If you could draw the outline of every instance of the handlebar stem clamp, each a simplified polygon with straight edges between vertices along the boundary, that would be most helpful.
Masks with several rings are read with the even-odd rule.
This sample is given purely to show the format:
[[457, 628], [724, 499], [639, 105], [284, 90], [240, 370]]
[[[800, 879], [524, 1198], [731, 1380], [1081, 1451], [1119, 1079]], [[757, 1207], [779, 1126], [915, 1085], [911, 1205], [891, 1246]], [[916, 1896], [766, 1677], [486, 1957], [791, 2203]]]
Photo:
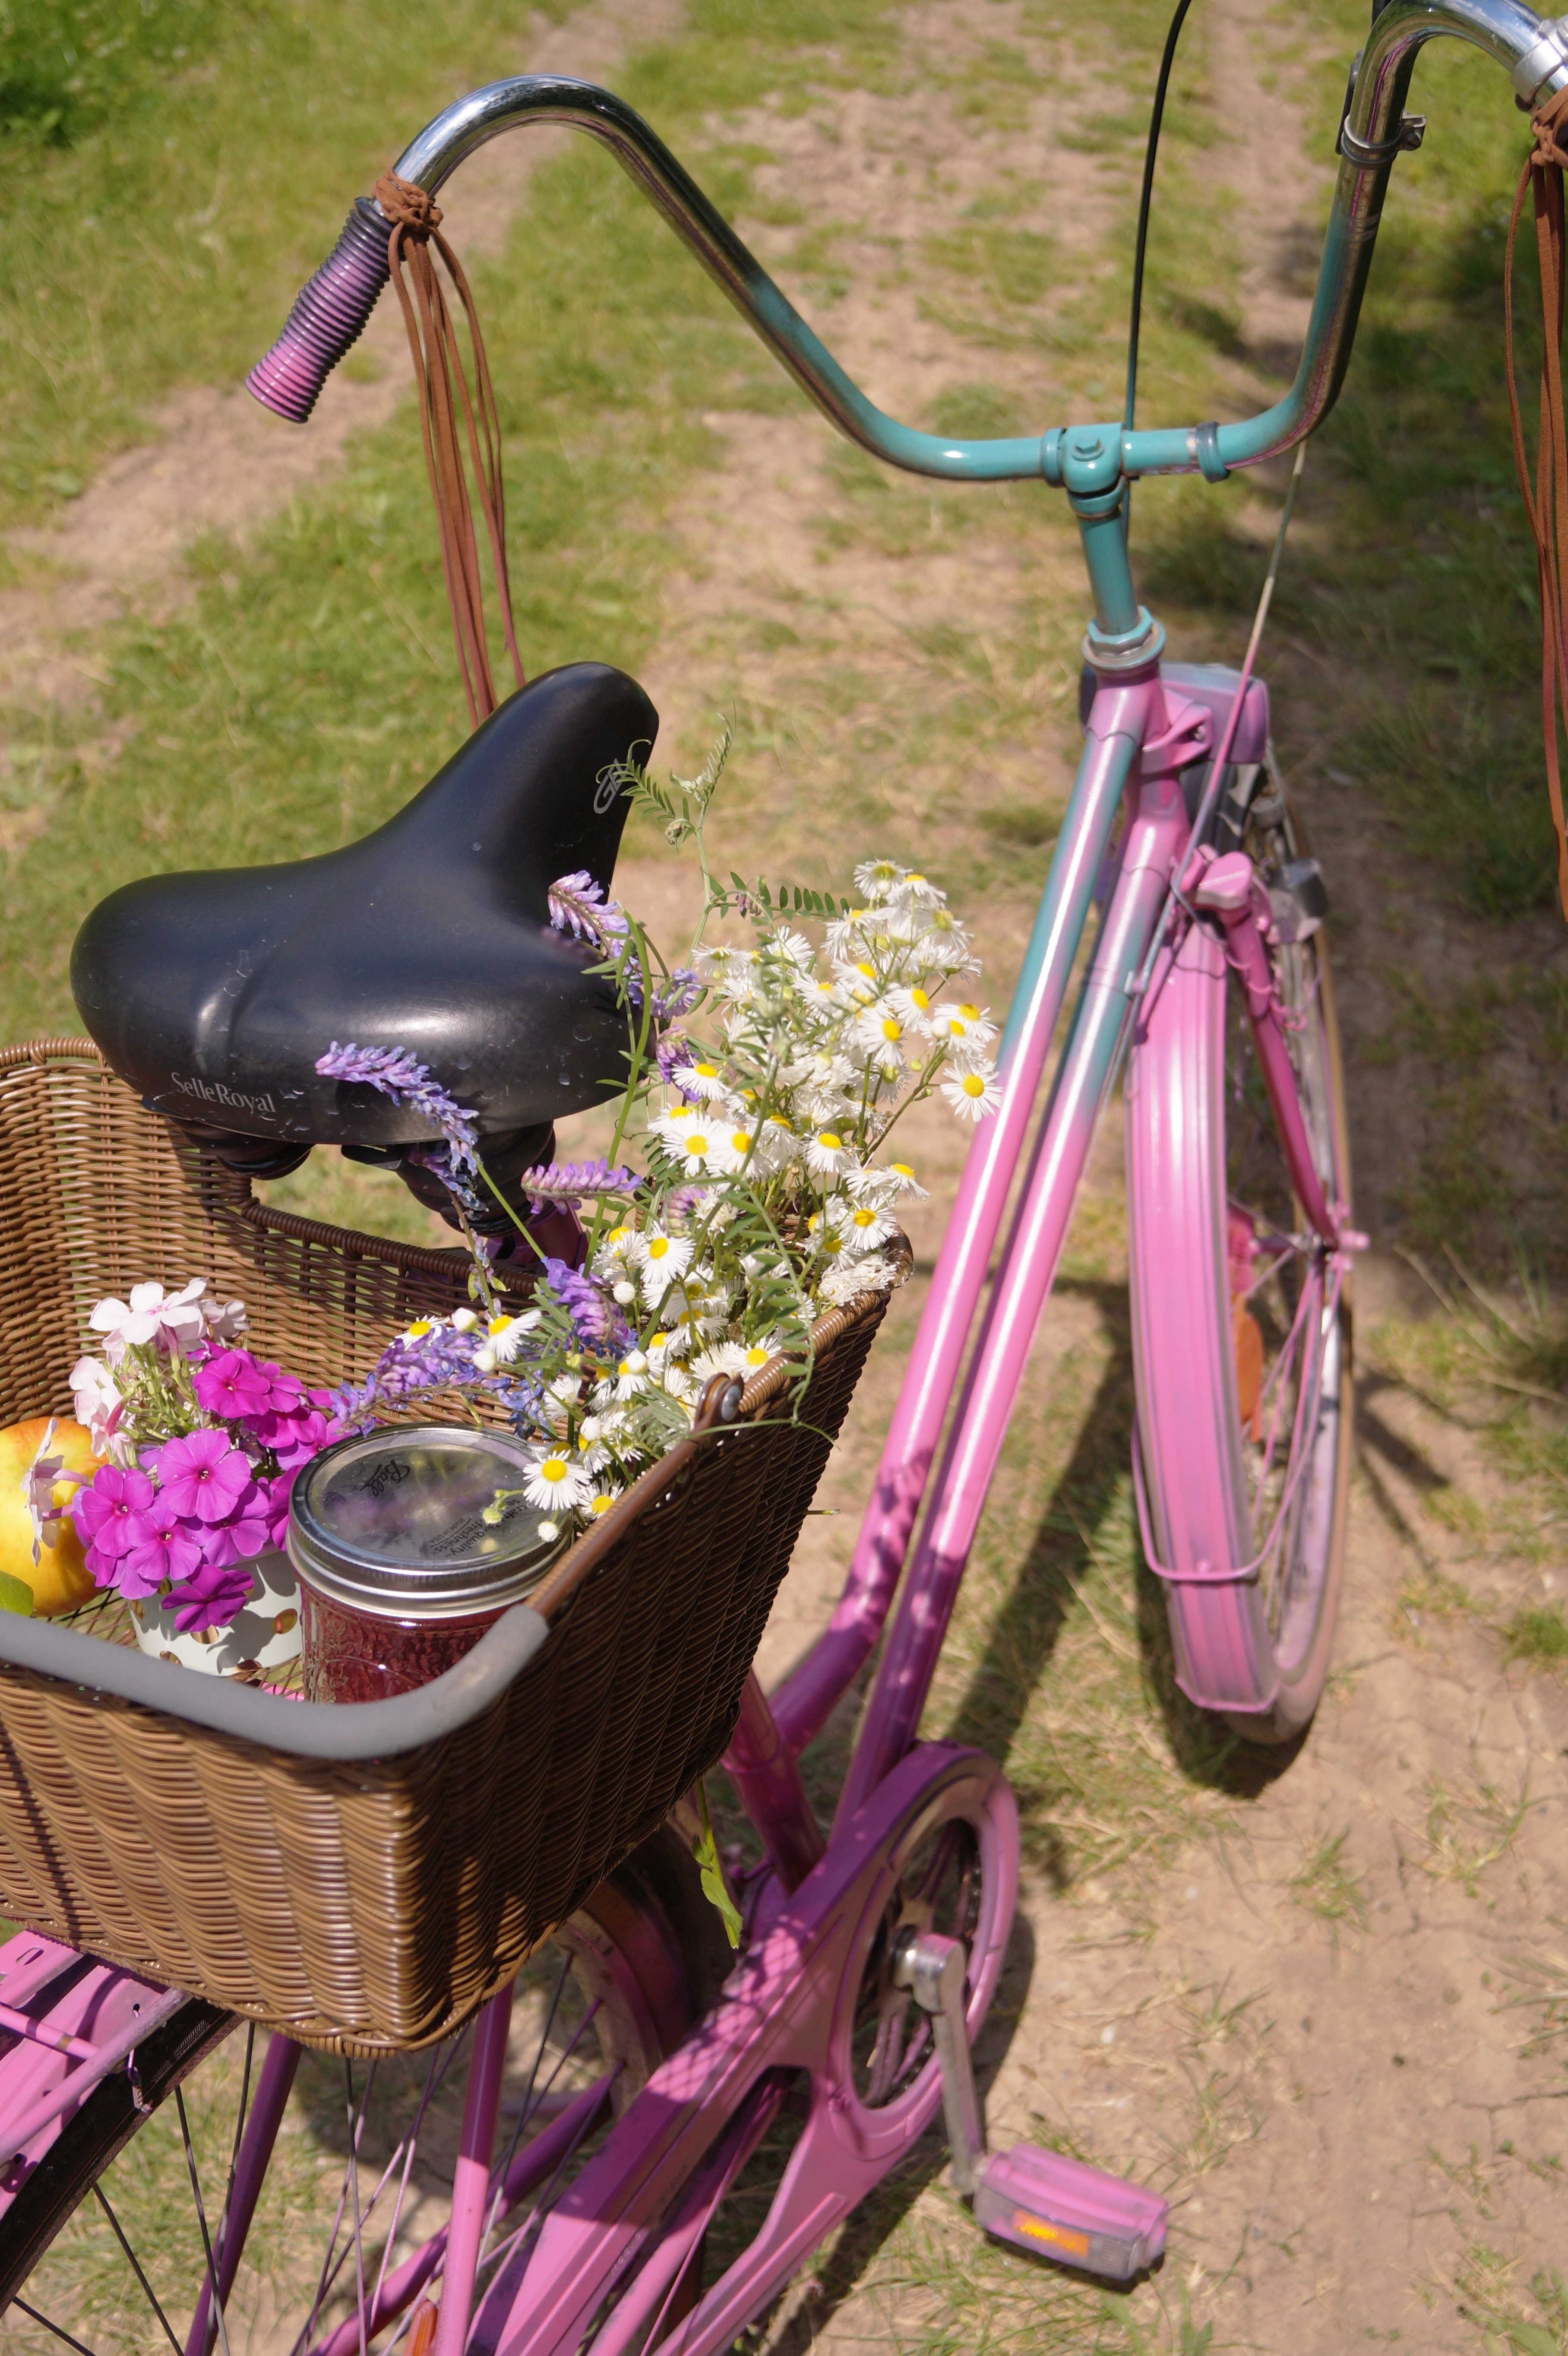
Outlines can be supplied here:
[[1359, 168], [1368, 168], [1391, 162], [1402, 152], [1414, 152], [1424, 142], [1427, 119], [1422, 115], [1403, 115], [1396, 130], [1388, 137], [1380, 141], [1363, 140], [1353, 131], [1348, 112], [1342, 122], [1339, 144], [1339, 152]]

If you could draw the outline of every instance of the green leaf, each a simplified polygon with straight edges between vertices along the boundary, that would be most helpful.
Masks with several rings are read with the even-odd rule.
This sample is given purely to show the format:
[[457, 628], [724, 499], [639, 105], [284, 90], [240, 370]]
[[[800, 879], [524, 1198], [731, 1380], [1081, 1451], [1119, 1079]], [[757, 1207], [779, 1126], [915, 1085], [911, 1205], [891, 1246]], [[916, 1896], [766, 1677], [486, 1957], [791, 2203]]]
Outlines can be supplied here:
[[742, 1925], [741, 1916], [729, 1891], [719, 1856], [704, 1783], [700, 1780], [696, 1788], [702, 1822], [702, 1832], [693, 1846], [693, 1857], [699, 1867], [702, 1892], [720, 1914], [731, 1949], [739, 1948]]
[[22, 1616], [34, 1616], [34, 1594], [32, 1589], [23, 1580], [9, 1574], [0, 1572], [0, 1610]]
[[1519, 2356], [1561, 2356], [1562, 2342], [1557, 2334], [1545, 2326], [1510, 2321], [1507, 2326], [1509, 2339]]

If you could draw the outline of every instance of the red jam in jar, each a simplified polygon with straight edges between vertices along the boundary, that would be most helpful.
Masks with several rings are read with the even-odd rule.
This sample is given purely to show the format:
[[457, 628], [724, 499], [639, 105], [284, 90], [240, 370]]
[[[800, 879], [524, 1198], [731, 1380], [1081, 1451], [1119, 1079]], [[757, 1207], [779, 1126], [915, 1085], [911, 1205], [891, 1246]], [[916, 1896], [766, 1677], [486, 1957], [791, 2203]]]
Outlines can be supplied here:
[[428, 1683], [463, 1658], [503, 1612], [535, 1589], [568, 1541], [522, 1497], [531, 1467], [522, 1444], [508, 1435], [456, 1427], [388, 1428], [328, 1448], [304, 1469], [293, 1484], [287, 1547], [300, 1582], [304, 1691], [312, 1701], [357, 1702], [385, 1698]]

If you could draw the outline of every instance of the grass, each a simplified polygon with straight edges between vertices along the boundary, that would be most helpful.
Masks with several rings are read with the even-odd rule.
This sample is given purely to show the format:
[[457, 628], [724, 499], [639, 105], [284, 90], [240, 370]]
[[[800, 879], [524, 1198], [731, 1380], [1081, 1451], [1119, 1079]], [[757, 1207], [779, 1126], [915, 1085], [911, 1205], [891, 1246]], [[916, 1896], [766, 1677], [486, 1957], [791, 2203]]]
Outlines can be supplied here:
[[1322, 1835], [1311, 1844], [1298, 1870], [1293, 1875], [1289, 1886], [1292, 1901], [1314, 1917], [1328, 1922], [1336, 1953], [1342, 1928], [1364, 1933], [1371, 1925], [1370, 1901], [1365, 1878], [1353, 1870], [1343, 1855], [1349, 1835], [1348, 1827], [1332, 1836]]
[[1422, 1867], [1434, 1880], [1455, 1880], [1471, 1899], [1479, 1896], [1483, 1873], [1508, 1856], [1531, 1806], [1527, 1774], [1511, 1798], [1477, 1767], [1473, 1766], [1467, 1790], [1456, 1792], [1435, 1774], [1425, 1779], [1423, 1789], [1428, 1804], [1424, 1832], [1428, 1851]]

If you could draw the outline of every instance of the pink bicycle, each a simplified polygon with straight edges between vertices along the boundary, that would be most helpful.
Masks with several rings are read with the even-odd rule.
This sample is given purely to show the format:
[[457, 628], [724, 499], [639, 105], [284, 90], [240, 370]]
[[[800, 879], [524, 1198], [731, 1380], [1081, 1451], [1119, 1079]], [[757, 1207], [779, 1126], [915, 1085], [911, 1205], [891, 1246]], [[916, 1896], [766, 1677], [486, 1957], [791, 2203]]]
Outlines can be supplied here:
[[[1401, 111], [1418, 44], [1440, 31], [1473, 40], [1508, 67], [1525, 102], [1568, 87], [1568, 39], [1512, 0], [1386, 0], [1358, 65], [1312, 322], [1295, 386], [1274, 410], [1242, 423], [1138, 432], [1127, 420], [1006, 441], [954, 443], [896, 425], [854, 387], [648, 126], [608, 92], [560, 80], [503, 81], [446, 110], [399, 159], [400, 178], [433, 191], [479, 144], [517, 124], [565, 122], [603, 140], [835, 423], [889, 463], [958, 480], [1033, 477], [1065, 490], [1080, 526], [1094, 598], [1085, 648], [1084, 753], [1003, 1039], [1000, 1109], [977, 1130], [841, 1600], [819, 1642], [777, 1692], [748, 1683], [724, 1761], [766, 1857], [746, 1884], [744, 1944], [732, 1962], [678, 1835], [666, 1827], [629, 1855], [454, 2039], [357, 2072], [273, 2031], [256, 2062], [251, 2027], [219, 2180], [201, 2181], [182, 2082], [237, 2026], [232, 2014], [27, 1933], [0, 1950], [0, 2299], [73, 2348], [85, 2343], [43, 2309], [50, 2243], [79, 2211], [145, 2298], [137, 2344], [230, 2349], [232, 2297], [255, 2219], [291, 2180], [284, 2104], [296, 2083], [343, 2156], [341, 2181], [310, 2184], [323, 2245], [307, 2265], [293, 2245], [266, 2344], [319, 2356], [378, 2349], [699, 2355], [726, 2348], [943, 2113], [955, 2179], [985, 2227], [1040, 2254], [1124, 2284], [1158, 2259], [1167, 2222], [1158, 2196], [1030, 2146], [988, 2156], [969, 2051], [993, 1997], [1012, 1928], [1019, 1856], [1015, 1803], [995, 1762], [919, 1731], [942, 1644], [1103, 1105], [1125, 1071], [1137, 1419], [1134, 1476], [1147, 1559], [1166, 1588], [1182, 1690], [1252, 1742], [1285, 1744], [1308, 1726], [1325, 1678], [1341, 1573], [1351, 1439], [1350, 1193], [1338, 1041], [1321, 925], [1327, 902], [1272, 752], [1266, 688], [1251, 671], [1162, 663], [1163, 631], [1136, 600], [1125, 546], [1128, 484], [1158, 472], [1221, 477], [1302, 443], [1333, 402], [1347, 360], [1391, 165], [1414, 135]], [[252, 384], [276, 409], [302, 420], [386, 283], [386, 224], [364, 198]], [[108, 2163], [171, 2094], [185, 2134], [202, 2292], [178, 2332], [156, 2287], [165, 2249], [136, 2250], [100, 2179]], [[167, 1672], [128, 1655], [102, 1675], [69, 1630], [6, 1619], [0, 1655], [37, 1674], [169, 1710]], [[797, 1761], [881, 1644], [880, 1657], [831, 1829], [812, 1812]], [[1033, 1115], [1095, 901], [1103, 909], [1038, 1125]], [[538, 1643], [515, 1611], [506, 1677]], [[784, 2157], [764, 2199], [750, 2176], [764, 2147]], [[1019, 1173], [1023, 1180], [988, 1291], [986, 1276]]]

